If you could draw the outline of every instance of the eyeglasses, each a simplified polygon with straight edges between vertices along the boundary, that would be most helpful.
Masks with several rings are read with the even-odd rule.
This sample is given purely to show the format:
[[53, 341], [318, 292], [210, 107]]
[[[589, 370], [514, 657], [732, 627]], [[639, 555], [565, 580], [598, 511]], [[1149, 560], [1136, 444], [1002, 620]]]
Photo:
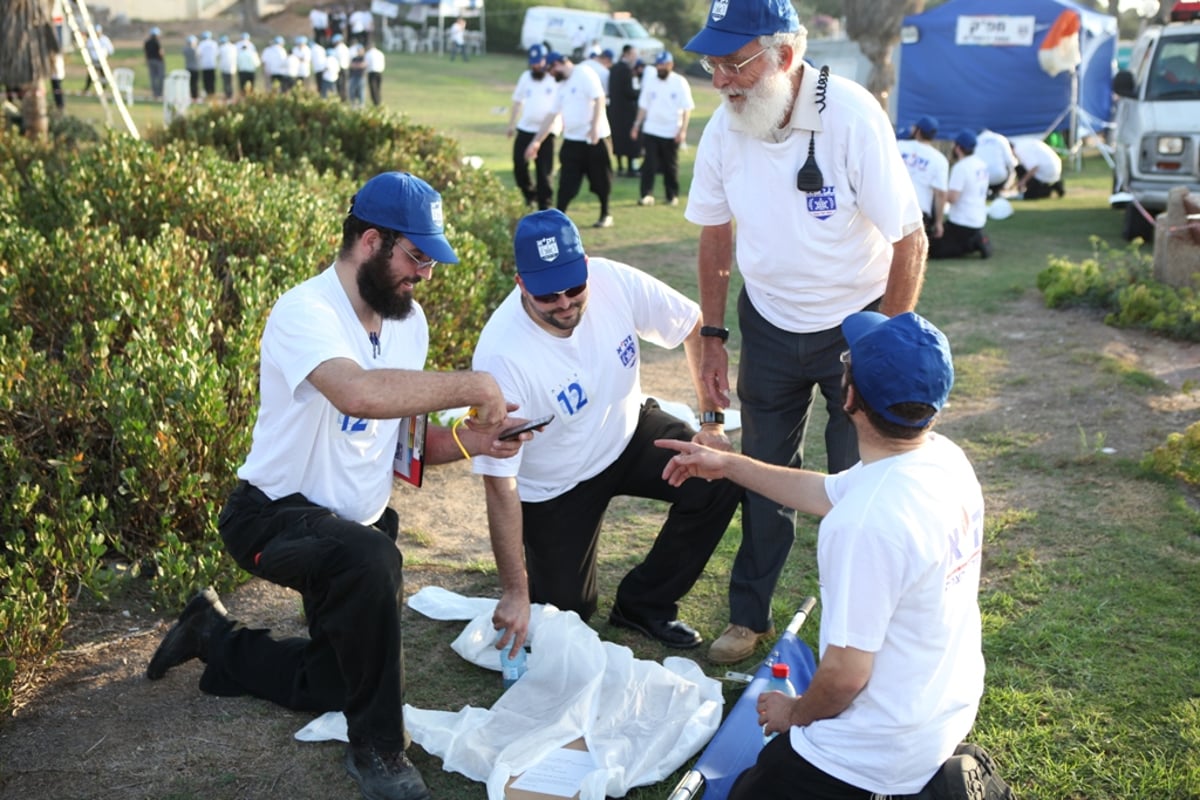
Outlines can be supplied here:
[[703, 56], [698, 60], [701, 66], [709, 75], [713, 74], [718, 70], [727, 77], [735, 77], [740, 75], [742, 69], [769, 50], [766, 48], [760, 50], [743, 61], [737, 64], [721, 61], [714, 61], [708, 56]]
[[573, 298], [577, 297], [585, 291], [587, 287], [587, 282], [563, 291], [547, 294], [530, 295], [538, 302], [544, 304], [549, 304], [557, 302], [560, 297], [564, 295], [568, 298]]
[[438, 264], [437, 260], [432, 258], [427, 258], [423, 260], [419, 258], [410, 250], [397, 240], [396, 244], [408, 257], [418, 269], [426, 269], [434, 267]]

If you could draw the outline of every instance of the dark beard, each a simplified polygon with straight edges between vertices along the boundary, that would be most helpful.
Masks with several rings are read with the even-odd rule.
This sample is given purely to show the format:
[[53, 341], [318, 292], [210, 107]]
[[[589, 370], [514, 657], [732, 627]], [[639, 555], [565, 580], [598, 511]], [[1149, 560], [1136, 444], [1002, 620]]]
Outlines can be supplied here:
[[532, 79], [539, 81], [543, 79], [547, 74], [544, 69], [531, 69], [530, 71]]
[[403, 294], [399, 292], [390, 277], [390, 269], [391, 253], [386, 253], [380, 247], [376, 252], [361, 263], [357, 275], [357, 286], [360, 296], [367, 305], [384, 319], [403, 320], [413, 312], [413, 299], [411, 293]]

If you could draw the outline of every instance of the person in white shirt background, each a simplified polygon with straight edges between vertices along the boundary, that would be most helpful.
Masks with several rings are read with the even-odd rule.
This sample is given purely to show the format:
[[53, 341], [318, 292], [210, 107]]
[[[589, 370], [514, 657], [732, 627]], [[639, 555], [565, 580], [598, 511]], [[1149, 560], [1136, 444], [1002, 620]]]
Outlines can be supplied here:
[[638, 113], [630, 134], [632, 139], [641, 141], [644, 151], [643, 168], [640, 175], [640, 194], [639, 205], [654, 205], [653, 189], [657, 172], [662, 171], [666, 201], [669, 206], [677, 205], [680, 192], [678, 169], [678, 154], [686, 139], [691, 112], [695, 106], [688, 81], [674, 71], [674, 59], [669, 51], [664, 50], [655, 57], [655, 75], [643, 80], [638, 105]]
[[987, 220], [988, 171], [986, 163], [975, 154], [976, 136], [972, 130], [964, 130], [955, 137], [954, 153], [957, 159], [951, 168], [946, 196], [949, 203], [943, 236], [930, 241], [929, 259], [960, 257], [978, 252], [983, 260], [992, 256], [992, 245], [984, 230]]
[[1040, 138], [1036, 136], [1018, 136], [1011, 139], [1012, 150], [1017, 162], [1015, 169], [1017, 177], [1016, 191], [1026, 200], [1048, 198], [1053, 192], [1061, 198], [1065, 194], [1062, 159], [1056, 151]]
[[898, 141], [898, 146], [916, 190], [919, 204], [922, 210], [926, 232], [930, 240], [942, 237], [944, 230], [944, 218], [949, 168], [948, 160], [932, 143], [936, 136], [939, 122], [931, 116], [924, 116], [912, 127], [911, 138]]

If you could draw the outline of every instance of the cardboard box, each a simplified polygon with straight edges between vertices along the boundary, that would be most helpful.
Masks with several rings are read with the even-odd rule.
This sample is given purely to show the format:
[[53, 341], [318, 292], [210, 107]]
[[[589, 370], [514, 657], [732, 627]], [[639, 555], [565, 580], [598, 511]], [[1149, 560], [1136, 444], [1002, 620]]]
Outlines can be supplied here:
[[[506, 784], [504, 797], [508, 800], [563, 800], [567, 795], [545, 793], [522, 788], [516, 788], [512, 785], [520, 780], [528, 773], [534, 773], [546, 768], [554, 772], [553, 762], [556, 754], [552, 754], [523, 774], [512, 776]], [[559, 749], [566, 750], [589, 752], [584, 740], [581, 736]], [[578, 800], [580, 792], [576, 791], [570, 798]]]

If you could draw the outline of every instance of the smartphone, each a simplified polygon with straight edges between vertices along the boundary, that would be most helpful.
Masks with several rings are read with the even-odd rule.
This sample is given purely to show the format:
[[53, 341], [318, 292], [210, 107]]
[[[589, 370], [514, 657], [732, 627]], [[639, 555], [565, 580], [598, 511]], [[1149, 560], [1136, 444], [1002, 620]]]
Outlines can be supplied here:
[[504, 430], [497, 436], [501, 440], [510, 440], [516, 438], [521, 433], [539, 428], [551, 422], [554, 418], [554, 413], [546, 416], [517, 425]]

